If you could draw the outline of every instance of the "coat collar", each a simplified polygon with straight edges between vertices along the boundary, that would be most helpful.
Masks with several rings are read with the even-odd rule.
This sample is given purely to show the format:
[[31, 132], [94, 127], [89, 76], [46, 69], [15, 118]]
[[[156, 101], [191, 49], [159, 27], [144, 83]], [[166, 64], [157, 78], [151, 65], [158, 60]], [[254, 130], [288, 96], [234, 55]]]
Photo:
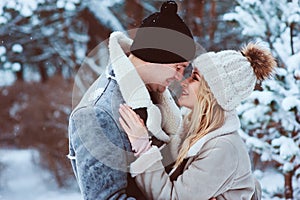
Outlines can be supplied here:
[[157, 138], [162, 141], [167, 142], [169, 141], [169, 136], [163, 131], [161, 127], [162, 121], [162, 117], [159, 108], [153, 104], [148, 91], [143, 81], [136, 70], [135, 66], [131, 62], [128, 58], [126, 54], [130, 53], [130, 47], [133, 41], [129, 38], [122, 32], [113, 32], [109, 39], [109, 43], [108, 47], [109, 49], [111, 66], [115, 75], [114, 79], [116, 80], [118, 84], [123, 98], [127, 105], [128, 105], [134, 109], [141, 108], [146, 108], [147, 112], [147, 118], [146, 125], [149, 131]]
[[204, 144], [210, 140], [223, 135], [231, 134], [235, 131], [237, 131], [240, 127], [240, 122], [238, 117], [235, 111], [230, 111], [232, 112], [225, 112], [225, 122], [223, 126], [209, 133], [196, 142], [195, 144], [191, 146], [186, 157], [188, 158], [189, 157], [195, 156], [202, 148]]
[[120, 90], [125, 101], [128, 105], [134, 109], [139, 108], [145, 107], [149, 107], [152, 103], [149, 93], [144, 83], [137, 72], [135, 67], [127, 57], [126, 53], [130, 52], [130, 47], [132, 43], [132, 40], [126, 36], [121, 32], [113, 32], [110, 37], [109, 42], [110, 62], [115, 75], [115, 78], [118, 83]]

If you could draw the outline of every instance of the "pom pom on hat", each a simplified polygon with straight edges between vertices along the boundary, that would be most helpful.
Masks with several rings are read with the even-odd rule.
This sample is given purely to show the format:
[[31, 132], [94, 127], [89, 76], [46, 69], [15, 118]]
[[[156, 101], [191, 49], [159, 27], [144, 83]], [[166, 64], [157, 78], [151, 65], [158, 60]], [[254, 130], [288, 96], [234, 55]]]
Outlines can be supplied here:
[[258, 45], [253, 43], [250, 43], [244, 47], [241, 51], [241, 52], [248, 60], [250, 62], [254, 72], [258, 80], [262, 81], [269, 77], [272, 73], [276, 64], [276, 62], [269, 50], [264, 49]]
[[177, 5], [174, 1], [167, 1], [166, 3], [165, 1], [161, 7], [160, 12], [162, 14], [172, 15], [172, 14], [176, 15], [177, 13], [178, 6]]
[[239, 52], [232, 50], [226, 50], [215, 53], [216, 52], [208, 52], [197, 57], [193, 62], [193, 66], [196, 67], [203, 76], [205, 80], [208, 84], [218, 103], [224, 110], [229, 111], [233, 110], [244, 100], [251, 94], [254, 89], [257, 80], [263, 80], [271, 76], [276, 65], [275, 60], [270, 51], [267, 50], [256, 44], [250, 43]]

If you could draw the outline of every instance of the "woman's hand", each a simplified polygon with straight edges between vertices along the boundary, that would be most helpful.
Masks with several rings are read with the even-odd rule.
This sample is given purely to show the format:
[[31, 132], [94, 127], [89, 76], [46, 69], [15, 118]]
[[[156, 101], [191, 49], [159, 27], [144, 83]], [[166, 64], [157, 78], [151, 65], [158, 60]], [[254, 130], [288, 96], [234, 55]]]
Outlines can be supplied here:
[[128, 136], [131, 142], [132, 141], [142, 138], [147, 138], [148, 140], [148, 132], [146, 126], [145, 126], [143, 121], [140, 117], [140, 116], [135, 113], [129, 106], [121, 104], [120, 107], [119, 112], [121, 117], [119, 119], [120, 122], [123, 129], [124, 129]]
[[120, 115], [119, 121], [122, 127], [126, 133], [129, 139], [132, 146], [132, 149], [137, 157], [146, 151], [151, 147], [151, 143], [149, 140], [148, 131], [143, 121], [129, 106], [121, 104], [120, 107], [119, 111]]

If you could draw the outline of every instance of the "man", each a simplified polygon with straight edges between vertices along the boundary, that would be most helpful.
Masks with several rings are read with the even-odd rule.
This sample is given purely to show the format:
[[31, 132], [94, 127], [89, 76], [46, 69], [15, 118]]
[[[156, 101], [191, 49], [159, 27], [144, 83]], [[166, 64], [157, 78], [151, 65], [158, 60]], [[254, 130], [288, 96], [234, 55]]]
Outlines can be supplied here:
[[[107, 74], [99, 77], [87, 91], [80, 102], [71, 114], [69, 121], [69, 157], [82, 194], [84, 199], [90, 200], [117, 199], [145, 199], [128, 173], [128, 165], [132, 161], [134, 152], [126, 135], [119, 123], [119, 105], [125, 103], [133, 108], [141, 117], [154, 137], [163, 142], [168, 142], [170, 139], [161, 128], [162, 122], [161, 113], [150, 97], [150, 92], [164, 93], [167, 87], [173, 80], [181, 80], [184, 70], [194, 56], [195, 52], [195, 46], [191, 32], [183, 21], [177, 14], [177, 4], [173, 1], [169, 1], [162, 4], [161, 11], [151, 15], [145, 19], [137, 31], [133, 41], [120, 32], [113, 32], [109, 39], [109, 49], [110, 63], [107, 69]], [[177, 128], [169, 124], [171, 128]]]

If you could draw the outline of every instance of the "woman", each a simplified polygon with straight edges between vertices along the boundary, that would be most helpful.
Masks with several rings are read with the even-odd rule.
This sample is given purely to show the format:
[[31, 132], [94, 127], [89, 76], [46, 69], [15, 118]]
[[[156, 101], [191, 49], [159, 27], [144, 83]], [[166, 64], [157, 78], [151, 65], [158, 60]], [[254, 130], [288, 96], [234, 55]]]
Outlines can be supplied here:
[[252, 199], [255, 189], [255, 180], [252, 174], [249, 156], [245, 146], [237, 131], [241, 127], [235, 109], [241, 102], [251, 94], [257, 81], [262, 81], [272, 74], [276, 62], [270, 52], [255, 44], [249, 43], [241, 52], [230, 50], [222, 51], [217, 53], [209, 52], [201, 55], [193, 61], [194, 70], [190, 78], [182, 82], [183, 91], [179, 101], [180, 106], [188, 107], [191, 111], [184, 119], [184, 130], [185, 136], [172, 171], [167, 173], [162, 163], [162, 156], [158, 148], [152, 145], [148, 139], [148, 132], [140, 118], [126, 105], [120, 105], [120, 123], [129, 138], [138, 158], [130, 166], [131, 175], [136, 177], [137, 184], [142, 189], [149, 199], [198, 199], [203, 200], [211, 198], [237, 200]]

